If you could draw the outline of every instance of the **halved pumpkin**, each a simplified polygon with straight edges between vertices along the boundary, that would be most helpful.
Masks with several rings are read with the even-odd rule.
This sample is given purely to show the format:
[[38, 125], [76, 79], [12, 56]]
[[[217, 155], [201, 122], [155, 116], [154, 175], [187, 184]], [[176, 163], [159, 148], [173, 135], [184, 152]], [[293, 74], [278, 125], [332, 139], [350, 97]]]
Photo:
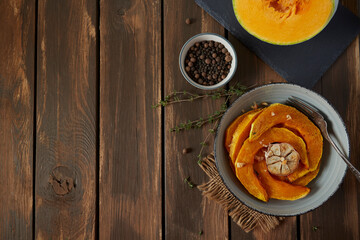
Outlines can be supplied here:
[[236, 158], [243, 143], [248, 137], [250, 132], [251, 126], [251, 125], [259, 114], [261, 113], [262, 109], [259, 109], [248, 112], [244, 118], [238, 125], [233, 135], [232, 140], [230, 145], [230, 149], [229, 156], [233, 163], [235, 163]]
[[237, 177], [250, 194], [261, 200], [265, 202], [267, 202], [269, 198], [267, 193], [263, 186], [256, 175], [252, 164], [251, 164], [240, 167], [236, 167], [236, 165], [235, 164], [236, 174]]
[[278, 124], [282, 124], [287, 127], [297, 130], [301, 135], [306, 144], [307, 148], [309, 165], [309, 170], [313, 172], [317, 168], [321, 158], [323, 149], [323, 139], [319, 129], [303, 114], [296, 109], [292, 107], [282, 104], [276, 103], [271, 105], [262, 111], [260, 115], [256, 118], [252, 125], [249, 138], [249, 141], [253, 142], [261, 138], [262, 134], [274, 126]]
[[251, 111], [246, 113], [245, 113], [236, 118], [229, 126], [226, 130], [225, 133], [225, 146], [228, 152], [230, 151], [230, 145], [232, 141], [233, 135], [237, 127], [241, 122]]
[[271, 198], [283, 200], [296, 200], [305, 197], [310, 191], [310, 189], [306, 187], [301, 186], [297, 186], [281, 181], [277, 180], [271, 176], [267, 169], [265, 161], [262, 161], [255, 164], [254, 163], [254, 167], [255, 171], [259, 174], [259, 176], [261, 183], [264, 187], [270, 199]]
[[318, 175], [320, 168], [320, 164], [319, 164], [316, 170], [308, 173], [304, 176], [300, 178], [299, 178], [295, 181], [291, 183], [297, 185], [301, 186], [305, 186], [309, 183]]
[[334, 0], [258, 0], [233, 0], [233, 5], [235, 14], [239, 22], [249, 33], [262, 40], [273, 44], [286, 45], [298, 43], [306, 40], [314, 36], [324, 28], [330, 19], [334, 10]]
[[241, 148], [235, 162], [254, 164], [254, 158], [257, 152], [262, 148], [272, 143], [277, 142], [281, 142], [288, 143], [293, 146], [295, 150], [299, 153], [300, 157], [300, 162], [304, 164], [304, 165], [308, 165], [308, 158], [306, 150], [306, 146], [302, 138], [299, 137], [295, 134], [289, 130], [285, 128], [277, 128], [275, 127], [270, 129], [263, 134], [262, 134], [261, 138], [257, 140], [252, 142], [248, 139], [246, 140]]

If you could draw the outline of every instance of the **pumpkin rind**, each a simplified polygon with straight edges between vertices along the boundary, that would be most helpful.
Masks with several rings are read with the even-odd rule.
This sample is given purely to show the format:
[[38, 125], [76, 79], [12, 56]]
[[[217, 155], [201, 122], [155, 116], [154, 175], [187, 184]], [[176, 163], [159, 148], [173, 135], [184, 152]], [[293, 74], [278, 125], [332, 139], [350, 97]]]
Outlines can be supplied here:
[[265, 189], [260, 181], [256, 175], [252, 164], [251, 164], [240, 167], [236, 167], [236, 165], [235, 164], [236, 174], [237, 177], [250, 194], [261, 200], [265, 202], [267, 202], [269, 198], [267, 193]]
[[238, 162], [252, 164], [254, 163], [254, 158], [257, 152], [262, 148], [272, 143], [277, 142], [281, 142], [288, 143], [293, 146], [296, 151], [300, 154], [300, 161], [304, 164], [308, 164], [308, 158], [306, 150], [306, 146], [302, 138], [299, 137], [289, 130], [285, 128], [277, 128], [275, 127], [270, 129], [263, 134], [259, 140], [251, 142], [249, 139], [246, 140], [240, 150], [238, 155], [236, 159], [236, 163]]
[[301, 135], [306, 144], [307, 148], [309, 165], [309, 170], [312, 171], [316, 170], [322, 156], [323, 146], [323, 139], [319, 129], [303, 114], [296, 109], [292, 107], [277, 103], [271, 105], [267, 108], [263, 110], [253, 123], [250, 132], [249, 141], [253, 142], [260, 138], [262, 134], [275, 125], [282, 124], [287, 127], [297, 130]]
[[287, 178], [289, 182], [293, 182], [309, 173], [310, 171], [309, 169], [305, 168], [306, 167], [302, 165], [298, 165], [300, 166], [291, 174], [287, 176]]
[[297, 180], [292, 182], [292, 184], [298, 185], [301, 186], [305, 186], [311, 182], [318, 174], [320, 169], [320, 164], [319, 164], [316, 170], [308, 173], [302, 177], [297, 179]]
[[231, 144], [230, 145], [230, 149], [229, 156], [233, 163], [235, 163], [236, 157], [239, 153], [240, 149], [244, 142], [248, 137], [250, 132], [251, 126], [253, 122], [261, 112], [263, 110], [254, 110], [249, 112], [248, 112], [244, 118], [238, 125], [233, 135]]
[[225, 133], [225, 146], [228, 152], [230, 151], [230, 145], [232, 141], [233, 135], [237, 127], [241, 122], [251, 111], [246, 113], [245, 113], [236, 118], [230, 125], [226, 130]]
[[296, 200], [304, 197], [309, 194], [310, 190], [309, 188], [301, 186], [296, 186], [276, 179], [271, 176], [267, 169], [265, 161], [262, 161], [254, 164], [254, 169], [259, 175], [260, 181], [266, 190], [267, 193], [270, 199], [271, 198], [282, 200]]

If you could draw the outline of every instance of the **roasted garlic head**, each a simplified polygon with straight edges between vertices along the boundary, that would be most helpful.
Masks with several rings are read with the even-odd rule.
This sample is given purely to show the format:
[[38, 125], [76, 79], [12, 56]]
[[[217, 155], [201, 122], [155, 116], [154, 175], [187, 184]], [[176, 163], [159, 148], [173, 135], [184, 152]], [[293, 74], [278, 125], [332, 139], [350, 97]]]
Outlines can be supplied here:
[[299, 164], [300, 157], [299, 153], [295, 150], [293, 146], [287, 143], [275, 143], [269, 145], [267, 150], [265, 153], [266, 164], [269, 172], [274, 175], [279, 176], [286, 176], [294, 172], [297, 168]]

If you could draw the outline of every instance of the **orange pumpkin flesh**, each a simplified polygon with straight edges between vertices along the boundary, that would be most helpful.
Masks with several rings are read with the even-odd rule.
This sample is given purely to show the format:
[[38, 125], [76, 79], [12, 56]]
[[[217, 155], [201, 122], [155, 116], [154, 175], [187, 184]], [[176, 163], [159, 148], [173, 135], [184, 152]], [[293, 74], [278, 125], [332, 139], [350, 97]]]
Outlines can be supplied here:
[[285, 128], [272, 128], [262, 134], [261, 138], [256, 141], [250, 142], [249, 139], [246, 140], [241, 148], [239, 153], [236, 159], [236, 163], [238, 162], [243, 163], [247, 163], [254, 164], [254, 158], [257, 152], [263, 147], [275, 142], [283, 142], [288, 143], [294, 147], [296, 151], [300, 154], [300, 160], [304, 165], [308, 164], [308, 159], [306, 150], [306, 146], [303, 140], [299, 137], [289, 130]]
[[301, 186], [305, 186], [309, 183], [318, 175], [320, 168], [320, 164], [319, 164], [316, 170], [308, 173], [304, 176], [300, 178], [299, 178], [295, 181], [291, 183], [297, 185]]
[[236, 171], [236, 175], [237, 177], [250, 194], [261, 200], [265, 202], [267, 202], [269, 198], [267, 193], [254, 171], [253, 165], [246, 165], [242, 167], [237, 167], [235, 166]]
[[[236, 176], [249, 193], [262, 201], [267, 202], [269, 198], [273, 198], [283, 200], [296, 200], [305, 197], [311, 190], [305, 186], [316, 177], [319, 171], [320, 167], [319, 163], [322, 155], [322, 148], [323, 140], [319, 129], [303, 114], [294, 108], [280, 104], [273, 104], [265, 109], [251, 111], [236, 118], [226, 130], [225, 137], [225, 144], [229, 152], [233, 169], [236, 173]], [[264, 158], [264, 147], [274, 142], [286, 142], [293, 146], [300, 156], [300, 163], [298, 168], [291, 174], [285, 177], [281, 177], [272, 176], [268, 171], [265, 161], [256, 162]]]
[[334, 5], [333, 0], [259, 0], [255, 1], [251, 0], [233, 0], [233, 5], [235, 14], [240, 24], [251, 34], [266, 42], [285, 45], [298, 43], [306, 40], [314, 36], [324, 28], [332, 16], [334, 9]]
[[242, 145], [244, 141], [248, 138], [251, 127], [251, 125], [256, 118], [261, 112], [261, 110], [255, 110], [248, 112], [244, 118], [238, 125], [233, 135], [231, 145], [230, 143], [230, 147], [229, 156], [233, 163], [235, 163], [236, 158]]
[[260, 115], [256, 118], [252, 125], [250, 133], [249, 140], [252, 142], [261, 138], [261, 135], [269, 129], [278, 124], [282, 124], [287, 127], [297, 130], [301, 135], [305, 142], [307, 147], [309, 166], [309, 171], [315, 171], [319, 163], [322, 155], [323, 139], [321, 134], [318, 128], [303, 114], [294, 108], [292, 107], [277, 103], [271, 105], [262, 111]]
[[237, 127], [241, 122], [250, 112], [243, 114], [236, 118], [230, 125], [226, 130], [225, 133], [225, 146], [228, 152], [230, 151], [230, 145], [232, 141], [233, 135]]
[[296, 200], [305, 197], [310, 191], [310, 189], [306, 187], [301, 186], [297, 186], [281, 181], [277, 180], [271, 176], [267, 169], [266, 162], [262, 161], [255, 164], [254, 163], [254, 168], [255, 170], [259, 175], [260, 180], [266, 191], [270, 199], [271, 198], [283, 200]]
[[288, 181], [291, 182], [292, 182], [304, 176], [310, 172], [310, 170], [306, 168], [302, 165], [299, 165], [299, 166], [294, 172], [287, 176]]

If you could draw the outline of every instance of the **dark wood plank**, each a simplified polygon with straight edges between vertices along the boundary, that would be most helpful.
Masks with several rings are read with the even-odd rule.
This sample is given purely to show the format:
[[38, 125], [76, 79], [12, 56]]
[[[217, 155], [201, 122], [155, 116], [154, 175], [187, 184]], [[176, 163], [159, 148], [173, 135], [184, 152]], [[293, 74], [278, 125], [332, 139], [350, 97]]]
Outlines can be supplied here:
[[[261, 60], [255, 55], [251, 52], [238, 40], [229, 33], [229, 39], [233, 45], [236, 49], [238, 60], [239, 61], [237, 71], [235, 75], [235, 80], [246, 86], [251, 86], [256, 85], [258, 86], [272, 82], [285, 82], [285, 80]], [[290, 217], [281, 223], [281, 225], [274, 230], [268, 233], [264, 233], [259, 229], [257, 229], [252, 232], [248, 234], [243, 231], [233, 222], [231, 222], [231, 235], [233, 239], [278, 239], [287, 236], [287, 239], [297, 239], [297, 230], [296, 217]], [[232, 81], [233, 84], [236, 81]]]
[[[197, 163], [197, 156], [200, 150], [200, 144], [208, 133], [209, 126], [202, 129], [192, 130], [176, 134], [167, 131], [172, 127], [181, 122], [188, 120], [206, 116], [220, 108], [221, 101], [216, 102], [210, 100], [208, 101], [202, 101], [170, 106], [165, 109], [165, 199], [166, 206], [165, 227], [165, 237], [168, 239], [193, 239], [200, 238], [199, 232], [203, 231], [201, 238], [208, 239], [219, 239], [228, 238], [228, 220], [226, 212], [218, 205], [212, 201], [203, 198], [198, 190], [190, 188], [184, 181], [185, 177], [190, 177], [195, 184], [200, 184], [208, 180], [207, 176], [202, 172]], [[164, 75], [165, 95], [174, 90], [183, 90], [200, 93], [201, 91], [188, 84], [181, 74], [178, 65], [178, 58], [181, 47], [190, 37], [201, 32], [212, 32], [220, 34], [224, 34], [224, 29], [214, 20], [191, 0], [181, 1], [166, 1], [164, 3]], [[192, 148], [192, 152], [183, 156], [181, 152], [183, 148]], [[193, 22], [189, 25], [184, 22], [189, 17]], [[204, 152], [210, 153], [211, 147]], [[211, 140], [208, 145], [212, 146]]]
[[35, 1], [0, 1], [0, 7], [1, 11], [0, 18], [0, 118], [0, 197], [0, 239], [32, 239], [33, 225], [32, 219], [33, 217], [33, 137], [34, 77], [35, 23]]
[[[351, 161], [356, 168], [360, 168], [358, 157], [360, 154], [360, 143], [358, 140], [358, 135], [360, 131], [360, 121], [359, 117], [360, 105], [360, 75], [359, 71], [360, 67], [359, 58], [359, 37], [357, 37], [349, 47], [326, 73], [322, 79], [321, 85], [315, 89], [329, 100], [340, 114], [345, 122], [349, 133], [351, 148]], [[305, 215], [301, 216], [301, 239], [360, 239], [360, 224], [359, 219], [360, 211], [359, 207], [360, 203], [360, 193], [359, 184], [354, 176], [348, 171], [346, 176], [338, 191], [322, 206], [315, 210]], [[353, 13], [358, 14], [359, 1], [354, 1], [348, 0], [343, 2]], [[312, 227], [319, 227], [315, 232]]]
[[96, 11], [96, 1], [83, 1], [39, 1], [38, 12], [38, 53], [37, 114], [36, 154], [36, 176], [35, 185], [36, 196], [35, 238], [40, 239], [95, 239], [96, 191], [96, 67], [96, 28], [97, 24]]
[[[340, 239], [360, 239], [359, 215], [360, 213], [359, 204], [360, 194], [357, 179], [348, 171], [346, 176], [338, 191], [322, 206], [312, 212], [301, 217], [301, 237], [305, 239]], [[360, 67], [359, 60], [359, 42], [357, 38], [342, 56], [336, 61], [334, 65], [325, 75], [322, 80], [322, 86], [321, 91], [323, 96], [327, 98], [334, 106], [343, 118], [347, 127], [349, 133], [351, 146], [351, 161], [358, 170], [360, 167], [358, 157], [360, 154], [360, 144], [358, 140], [358, 136], [360, 129], [360, 122], [359, 118], [360, 104], [359, 100], [360, 96], [360, 77], [359, 71]], [[314, 226], [320, 227], [316, 232], [311, 229]]]
[[131, 0], [117, 1], [100, 1], [100, 126], [100, 189], [99, 228], [100, 239], [162, 239], [162, 181], [161, 166], [162, 162], [161, 147], [161, 110], [152, 110], [151, 105], [161, 98], [161, 1], [149, 1]]

